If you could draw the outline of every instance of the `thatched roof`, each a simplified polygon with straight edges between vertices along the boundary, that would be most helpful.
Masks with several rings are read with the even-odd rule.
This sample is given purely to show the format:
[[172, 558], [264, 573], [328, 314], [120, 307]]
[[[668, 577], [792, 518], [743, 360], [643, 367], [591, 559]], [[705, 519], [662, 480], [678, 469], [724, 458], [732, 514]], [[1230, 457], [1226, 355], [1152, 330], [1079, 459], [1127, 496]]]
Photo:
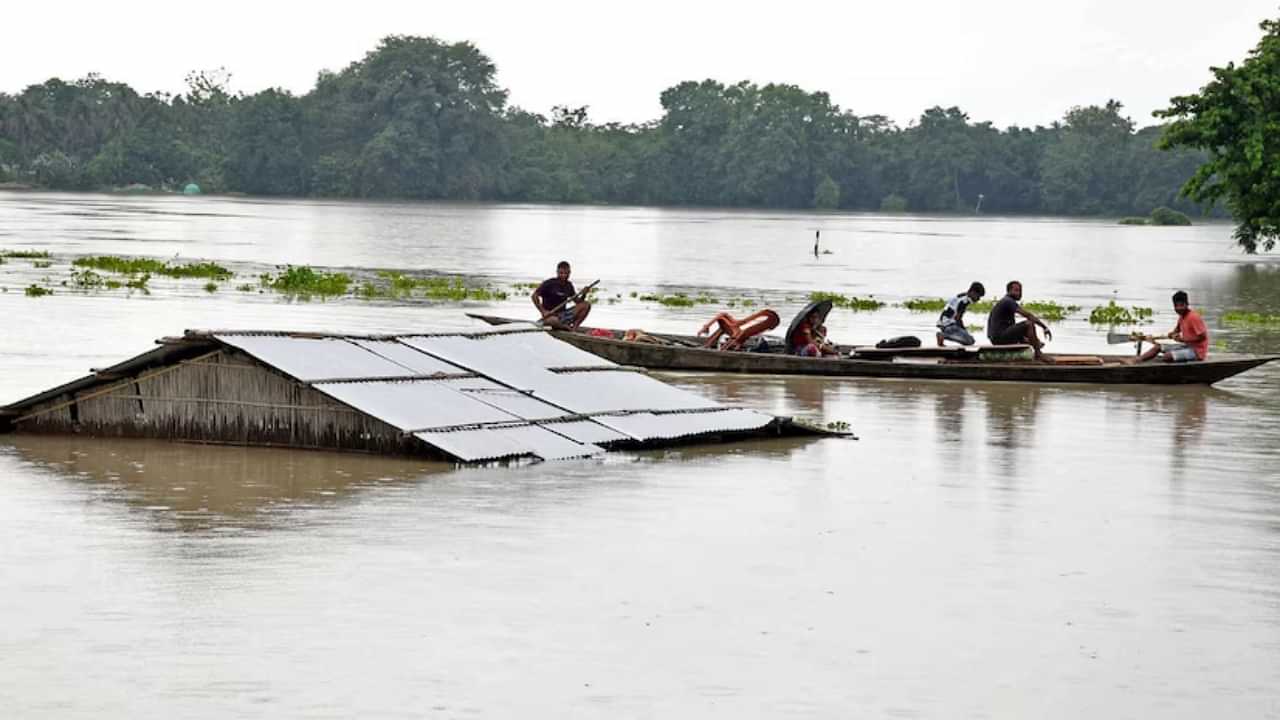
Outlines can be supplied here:
[[754, 411], [728, 407], [577, 349], [537, 329], [490, 332], [373, 336], [257, 331], [189, 331], [181, 337], [161, 339], [157, 348], [88, 376], [0, 408], [0, 415], [9, 430], [160, 437], [188, 440], [438, 455], [467, 463], [525, 457], [548, 460], [595, 455], [614, 448], [643, 447], [795, 430], [790, 422]]

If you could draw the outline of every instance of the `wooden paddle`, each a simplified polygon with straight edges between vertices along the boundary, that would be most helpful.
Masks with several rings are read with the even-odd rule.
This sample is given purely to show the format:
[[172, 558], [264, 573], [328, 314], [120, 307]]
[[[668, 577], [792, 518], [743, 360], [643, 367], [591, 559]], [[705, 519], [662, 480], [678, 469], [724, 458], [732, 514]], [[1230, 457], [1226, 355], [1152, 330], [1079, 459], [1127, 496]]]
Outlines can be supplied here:
[[544, 313], [542, 318], [537, 321], [537, 324], [542, 325], [547, 317], [553, 316], [563, 308], [570, 302], [582, 298], [601, 281], [597, 279], [573, 295], [560, 302], [557, 306]]

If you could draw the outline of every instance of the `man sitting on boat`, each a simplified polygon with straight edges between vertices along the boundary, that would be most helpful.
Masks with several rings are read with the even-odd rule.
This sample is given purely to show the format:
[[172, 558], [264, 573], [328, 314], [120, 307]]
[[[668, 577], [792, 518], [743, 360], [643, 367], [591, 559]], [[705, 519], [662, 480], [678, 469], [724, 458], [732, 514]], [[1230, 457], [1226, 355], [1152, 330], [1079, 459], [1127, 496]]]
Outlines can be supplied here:
[[[1026, 343], [1032, 347], [1036, 360], [1043, 359], [1042, 347], [1043, 343], [1038, 337], [1035, 329], [1037, 325], [1044, 330], [1046, 342], [1052, 340], [1052, 333], [1046, 324], [1034, 314], [1021, 306], [1022, 284], [1015, 280], [1006, 285], [1007, 294], [996, 303], [989, 315], [987, 326], [987, 337], [993, 345], [1009, 345]], [[1015, 323], [1015, 315], [1026, 319]]]
[[[741, 350], [748, 339], [761, 334], [780, 325], [780, 318], [774, 310], [765, 308], [739, 320], [726, 312], [719, 313], [705, 324], [696, 334], [700, 337], [707, 334], [713, 325], [717, 326], [715, 331], [710, 334], [703, 346], [707, 348], [717, 348], [723, 350]], [[719, 345], [723, 337], [729, 338], [724, 344]]]
[[1179, 318], [1175, 328], [1166, 335], [1150, 337], [1146, 339], [1169, 338], [1178, 344], [1156, 345], [1138, 358], [1139, 362], [1149, 361], [1158, 356], [1162, 356], [1163, 361], [1176, 363], [1203, 360], [1207, 358], [1209, 335], [1206, 324], [1200, 315], [1189, 307], [1188, 293], [1179, 289], [1172, 296], [1173, 307]]
[[568, 330], [576, 330], [586, 318], [591, 309], [591, 304], [583, 299], [569, 280], [571, 268], [567, 261], [560, 261], [557, 265], [556, 277], [547, 279], [536, 288], [531, 295], [532, 301], [540, 314], [542, 324], [555, 329]]
[[979, 300], [985, 295], [985, 288], [981, 282], [974, 281], [966, 292], [960, 293], [948, 300], [937, 323], [936, 339], [938, 347], [944, 347], [944, 340], [950, 340], [964, 346], [971, 346], [976, 342], [964, 325], [964, 315], [970, 304]]

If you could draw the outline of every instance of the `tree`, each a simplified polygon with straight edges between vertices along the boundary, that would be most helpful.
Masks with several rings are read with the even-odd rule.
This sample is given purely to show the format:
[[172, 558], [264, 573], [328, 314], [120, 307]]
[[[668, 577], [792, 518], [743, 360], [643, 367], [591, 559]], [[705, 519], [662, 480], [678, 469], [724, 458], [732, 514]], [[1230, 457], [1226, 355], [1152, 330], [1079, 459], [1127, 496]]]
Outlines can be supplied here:
[[1172, 118], [1158, 144], [1162, 149], [1193, 148], [1208, 152], [1208, 159], [1183, 186], [1183, 195], [1208, 204], [1225, 203], [1237, 222], [1234, 237], [1247, 254], [1272, 249], [1280, 235], [1280, 121], [1280, 20], [1265, 20], [1259, 25], [1265, 34], [1243, 63], [1211, 68], [1214, 78], [1196, 94], [1173, 97], [1168, 108], [1155, 112], [1156, 117]]
[[243, 192], [268, 195], [301, 195], [305, 190], [306, 177], [301, 137], [301, 109], [297, 99], [285, 90], [269, 89], [240, 100], [234, 107], [224, 167], [225, 176], [230, 185]]

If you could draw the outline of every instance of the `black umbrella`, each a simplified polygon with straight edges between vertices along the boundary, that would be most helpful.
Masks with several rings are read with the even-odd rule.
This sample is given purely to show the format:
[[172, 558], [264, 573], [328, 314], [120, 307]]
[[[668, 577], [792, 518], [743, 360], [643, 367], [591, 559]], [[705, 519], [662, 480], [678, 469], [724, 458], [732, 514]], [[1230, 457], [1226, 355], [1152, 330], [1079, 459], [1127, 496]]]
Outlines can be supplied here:
[[806, 317], [815, 312], [819, 315], [817, 321], [811, 329], [816, 330], [818, 326], [824, 324], [826, 318], [833, 306], [831, 300], [819, 300], [808, 303], [789, 325], [785, 338], [788, 353], [792, 351], [795, 345], [794, 336], [799, 327]]

